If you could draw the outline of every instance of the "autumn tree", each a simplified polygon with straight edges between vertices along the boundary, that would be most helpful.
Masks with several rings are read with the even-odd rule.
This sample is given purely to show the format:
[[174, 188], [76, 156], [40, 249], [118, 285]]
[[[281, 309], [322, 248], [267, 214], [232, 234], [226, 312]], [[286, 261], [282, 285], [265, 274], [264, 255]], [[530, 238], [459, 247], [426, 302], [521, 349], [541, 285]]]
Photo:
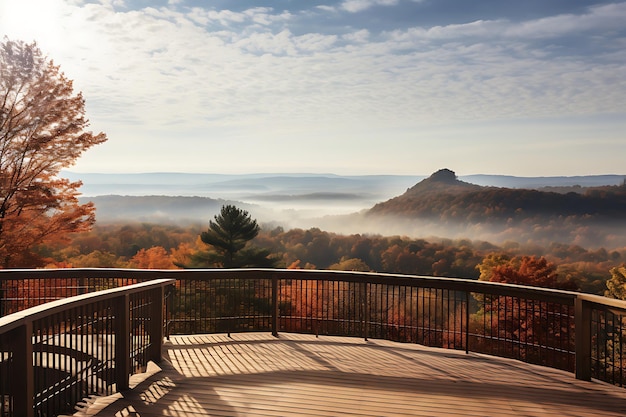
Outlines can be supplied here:
[[208, 230], [201, 233], [200, 237], [203, 243], [211, 248], [207, 251], [201, 251], [193, 255], [191, 264], [186, 267], [206, 267], [213, 266], [227, 268], [256, 267], [274, 267], [275, 261], [269, 257], [270, 251], [254, 247], [249, 242], [259, 234], [260, 227], [247, 211], [240, 209], [233, 205], [226, 205], [221, 208], [220, 214], [214, 216], [214, 220], [210, 221]]
[[57, 177], [61, 169], [69, 167], [89, 148], [106, 140], [105, 133], [94, 134], [86, 130], [89, 124], [85, 116], [85, 103], [81, 93], [75, 94], [71, 83], [54, 63], [42, 54], [35, 43], [28, 44], [20, 41], [5, 40], [0, 45], [0, 267], [37, 266], [42, 262], [31, 250], [34, 245], [63, 238], [69, 233], [88, 230], [95, 221], [93, 204], [79, 204], [77, 197], [80, 183]]
[[333, 270], [350, 271], [363, 271], [367, 272], [372, 270], [363, 260], [356, 258], [351, 258], [343, 257], [340, 262], [330, 265], [329, 269]]
[[607, 290], [605, 292], [605, 296], [617, 299], [626, 300], [626, 265], [621, 265], [621, 266], [610, 269], [611, 277], [606, 283]]
[[130, 259], [129, 263], [133, 268], [150, 269], [175, 269], [176, 267], [172, 261], [167, 251], [162, 246], [155, 246], [148, 249], [142, 248]]
[[[495, 340], [511, 340], [514, 347], [510, 354], [532, 362], [542, 364], [545, 359], [545, 352], [541, 352], [542, 346], [553, 341], [567, 341], [573, 332], [571, 323], [561, 320], [554, 320], [553, 317], [565, 317], [569, 314], [567, 306], [556, 303], [534, 300], [528, 300], [523, 297], [477, 294], [473, 296], [482, 308], [474, 318], [474, 322], [482, 322], [484, 327], [487, 323], [491, 326], [490, 334], [495, 336]], [[574, 281], [560, 281], [556, 266], [543, 257], [527, 256], [518, 256], [511, 258], [504, 254], [493, 254], [486, 257], [478, 267], [481, 273], [479, 280], [569, 290], [577, 289]]]
[[506, 254], [502, 253], [492, 253], [483, 258], [482, 262], [475, 267], [481, 272], [478, 279], [482, 281], [491, 281], [493, 274], [494, 269], [501, 267], [510, 263], [512, 258]]
[[127, 267], [127, 263], [124, 258], [121, 258], [111, 252], [96, 250], [88, 254], [82, 254], [68, 259], [68, 263], [75, 268], [120, 268]]
[[478, 267], [481, 273], [480, 279], [489, 281], [525, 285], [568, 290], [573, 290], [577, 289], [577, 285], [571, 281], [560, 281], [555, 264], [547, 261], [544, 257], [527, 256], [515, 257], [510, 259], [505, 255], [491, 255], [486, 257]]

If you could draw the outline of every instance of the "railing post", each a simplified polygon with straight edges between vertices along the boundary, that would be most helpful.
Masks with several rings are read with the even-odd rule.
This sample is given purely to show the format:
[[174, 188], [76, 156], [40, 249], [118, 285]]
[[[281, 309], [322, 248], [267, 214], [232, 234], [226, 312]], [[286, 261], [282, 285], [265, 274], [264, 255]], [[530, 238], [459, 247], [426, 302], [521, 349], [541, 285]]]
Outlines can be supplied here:
[[[5, 312], [6, 307], [5, 302], [5, 298], [4, 296], [5, 292], [3, 288], [1, 287], [0, 288], [0, 317], [2, 317], [6, 315], [6, 310]], [[4, 282], [0, 281], [0, 286], [3, 286], [4, 284]]]
[[278, 295], [279, 286], [278, 285], [278, 278], [276, 275], [272, 275], [272, 302], [271, 306], [272, 312], [271, 322], [272, 334], [274, 337], [278, 337], [278, 318], [279, 314]]
[[85, 279], [84, 277], [80, 277], [78, 280], [77, 286], [78, 286], [77, 290], [77, 294], [80, 295], [84, 294], [88, 292], [88, 288], [86, 289]]
[[470, 330], [470, 326], [469, 322], [470, 318], [470, 295], [469, 291], [465, 291], [465, 301], [466, 305], [465, 314], [465, 353], [469, 355], [470, 348], [469, 350]]
[[171, 325], [170, 321], [172, 317], [174, 293], [176, 289], [175, 285], [171, 285], [166, 288], [164, 295], [165, 297], [165, 309], [164, 324], [165, 338], [169, 341], [170, 339]]
[[13, 344], [12, 348], [14, 372], [12, 372], [11, 377], [12, 392], [13, 396], [15, 416], [34, 417], [34, 378], [32, 338], [33, 326], [31, 321], [27, 321], [13, 331]]
[[115, 331], [115, 363], [116, 385], [118, 392], [129, 389], [130, 365], [130, 297], [127, 293], [117, 298], [115, 316], [116, 316]]
[[363, 315], [362, 319], [363, 327], [362, 331], [364, 340], [367, 341], [369, 334], [369, 309], [368, 286], [368, 282], [363, 282], [362, 285], [362, 298], [361, 296], [362, 301]]
[[161, 286], [151, 291], [150, 295], [151, 299], [150, 311], [149, 315], [150, 325], [149, 335], [150, 339], [150, 348], [149, 359], [157, 363], [161, 362], [162, 358], [162, 351], [164, 332], [163, 333], [164, 315], [164, 299], [165, 294], [164, 287]]
[[575, 300], [575, 374], [577, 379], [591, 381], [591, 350], [592, 346], [591, 337], [591, 313], [592, 311], [590, 303], [578, 297]]

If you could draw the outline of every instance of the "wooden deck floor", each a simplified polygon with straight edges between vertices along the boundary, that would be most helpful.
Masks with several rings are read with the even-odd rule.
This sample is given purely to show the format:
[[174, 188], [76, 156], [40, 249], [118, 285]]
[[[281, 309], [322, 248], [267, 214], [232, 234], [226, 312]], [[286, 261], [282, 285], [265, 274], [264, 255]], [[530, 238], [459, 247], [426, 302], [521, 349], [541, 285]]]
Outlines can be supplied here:
[[77, 416], [271, 416], [585, 416], [626, 416], [626, 390], [595, 381], [585, 382], [576, 380], [572, 374], [506, 359], [383, 341], [287, 334], [274, 338], [268, 334], [249, 334], [186, 336], [173, 337], [166, 345], [166, 360], [160, 365], [163, 370], [148, 374], [132, 391], [92, 401]]

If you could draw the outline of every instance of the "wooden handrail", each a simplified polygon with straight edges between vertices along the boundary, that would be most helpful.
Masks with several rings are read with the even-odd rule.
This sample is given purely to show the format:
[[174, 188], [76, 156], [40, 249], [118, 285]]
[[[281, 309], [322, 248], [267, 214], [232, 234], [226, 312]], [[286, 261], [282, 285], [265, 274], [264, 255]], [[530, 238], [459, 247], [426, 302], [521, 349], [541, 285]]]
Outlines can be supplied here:
[[123, 294], [134, 294], [151, 288], [169, 286], [174, 284], [176, 280], [170, 279], [158, 279], [123, 287], [115, 288], [53, 301], [2, 317], [0, 317], [0, 334], [13, 327], [21, 325], [27, 321], [33, 321], [45, 316], [51, 315], [61, 311], [97, 302], [116, 298]]
[[[145, 317], [140, 320], [151, 323], [143, 332], [150, 345], [146, 347], [145, 360], [161, 361], [163, 337], [163, 308], [165, 304], [165, 288], [173, 286], [175, 281], [171, 279], [159, 279], [133, 285], [76, 296], [40, 305], [0, 318], [0, 351], [3, 371], [11, 370], [10, 376], [0, 375], [0, 381], [11, 381], [3, 387], [9, 392], [0, 392], [2, 415], [28, 416], [55, 414], [69, 410], [55, 410], [55, 404], [67, 404], [69, 400], [79, 402], [85, 393], [78, 392], [72, 396], [67, 393], [82, 384], [72, 382], [78, 373], [91, 372], [90, 381], [102, 380], [102, 374], [108, 372], [115, 376], [114, 380], [106, 381], [109, 387], [115, 386], [117, 391], [128, 389], [128, 378], [132, 373], [129, 348], [132, 343], [130, 301], [131, 297], [141, 297], [151, 308], [142, 313]], [[50, 356], [57, 365], [71, 363], [73, 377], [67, 376], [67, 386], [56, 384], [55, 391], [67, 394], [63, 401], [51, 401], [51, 395], [37, 390], [35, 366], [47, 366], [48, 371], [60, 373], [63, 369], [50, 368]], [[80, 360], [71, 361], [67, 356], [64, 360], [62, 355], [72, 355], [72, 351], [79, 356], [90, 355], [93, 361], [99, 361], [100, 365], [91, 364], [89, 368], [79, 369]], [[102, 338], [114, 345], [114, 349], [105, 349], [106, 358], [99, 358], [103, 353], [93, 345]], [[83, 350], [76, 346], [65, 344], [69, 340], [79, 340]], [[3, 409], [8, 404], [12, 404], [12, 410]], [[114, 369], [107, 370], [114, 362]]]
[[[573, 305], [575, 297], [581, 296], [609, 300], [608, 298], [568, 291], [512, 284], [473, 280], [461, 278], [440, 277], [383, 273], [329, 270], [285, 269], [267, 269], [261, 268], [239, 269], [201, 269], [171, 270], [108, 268], [78, 268], [74, 269], [30, 269], [0, 270], [0, 280], [22, 280], [32, 278], [128, 278], [140, 280], [169, 279], [186, 280], [218, 278], [223, 279], [253, 279], [261, 277], [269, 278], [274, 276], [280, 279], [288, 279], [296, 273], [299, 280], [332, 280], [347, 282], [367, 282], [393, 285], [410, 283], [416, 286], [474, 292], [481, 292], [497, 295], [523, 296], [532, 299], [551, 301], [566, 302]], [[626, 307], [626, 302], [622, 303], [617, 300], [616, 306]]]

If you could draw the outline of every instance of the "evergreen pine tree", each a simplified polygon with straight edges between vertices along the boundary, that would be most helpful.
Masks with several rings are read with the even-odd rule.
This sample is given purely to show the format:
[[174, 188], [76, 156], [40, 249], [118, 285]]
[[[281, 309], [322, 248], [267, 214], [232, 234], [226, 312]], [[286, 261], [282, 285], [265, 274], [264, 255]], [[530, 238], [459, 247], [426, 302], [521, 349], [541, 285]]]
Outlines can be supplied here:
[[221, 208], [220, 213], [214, 217], [214, 221], [210, 221], [208, 230], [200, 235], [202, 242], [210, 246], [210, 250], [197, 253], [192, 256], [192, 264], [186, 266], [195, 268], [206, 267], [240, 268], [251, 267], [274, 267], [276, 263], [274, 259], [269, 258], [270, 251], [253, 247], [248, 243], [258, 235], [260, 228], [255, 220], [251, 218], [248, 212], [231, 205], [226, 205]]

